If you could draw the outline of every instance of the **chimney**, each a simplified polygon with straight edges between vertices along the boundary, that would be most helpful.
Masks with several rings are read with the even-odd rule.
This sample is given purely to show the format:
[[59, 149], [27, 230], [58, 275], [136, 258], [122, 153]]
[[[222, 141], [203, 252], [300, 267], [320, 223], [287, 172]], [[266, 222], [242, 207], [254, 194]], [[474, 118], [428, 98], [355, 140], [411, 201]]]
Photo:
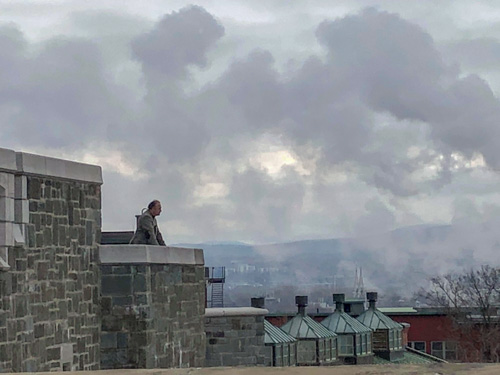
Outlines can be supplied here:
[[345, 295], [343, 294], [333, 294], [333, 301], [335, 302], [336, 306], [336, 311], [340, 312], [340, 313], [344, 312], [344, 307]]
[[255, 298], [251, 298], [251, 307], [256, 308], [264, 308], [265, 306], [265, 298], [263, 297], [253, 297]]
[[305, 309], [308, 304], [308, 297], [306, 296], [296, 296], [295, 298], [295, 302], [298, 307], [298, 313], [303, 316], [305, 316]]
[[369, 303], [369, 308], [375, 308], [376, 303], [377, 299], [377, 292], [367, 292], [366, 296]]

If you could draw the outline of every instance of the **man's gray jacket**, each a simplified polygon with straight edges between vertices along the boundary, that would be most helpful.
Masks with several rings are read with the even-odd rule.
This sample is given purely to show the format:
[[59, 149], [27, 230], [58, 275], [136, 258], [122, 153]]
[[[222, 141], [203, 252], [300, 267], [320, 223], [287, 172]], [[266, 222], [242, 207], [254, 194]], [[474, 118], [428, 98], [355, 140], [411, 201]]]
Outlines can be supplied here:
[[148, 209], [140, 217], [137, 224], [137, 228], [132, 239], [131, 238], [130, 244], [141, 244], [158, 245], [165, 246], [165, 243], [160, 232], [158, 228], [156, 219], [152, 216]]

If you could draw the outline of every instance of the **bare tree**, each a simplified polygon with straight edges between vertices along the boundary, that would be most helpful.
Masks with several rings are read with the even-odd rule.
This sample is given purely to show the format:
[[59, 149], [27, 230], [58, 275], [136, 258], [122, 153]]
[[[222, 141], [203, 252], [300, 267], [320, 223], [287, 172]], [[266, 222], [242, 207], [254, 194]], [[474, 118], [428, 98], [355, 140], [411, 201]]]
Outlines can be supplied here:
[[429, 290], [422, 290], [419, 294], [424, 297], [428, 305], [443, 308], [452, 321], [454, 329], [463, 351], [470, 356], [471, 352], [476, 351], [478, 355], [475, 359], [486, 362], [499, 362], [500, 338], [500, 327], [497, 310], [500, 302], [500, 269], [485, 265], [475, 270], [471, 270], [461, 274], [450, 274], [435, 277], [430, 280], [431, 286]]

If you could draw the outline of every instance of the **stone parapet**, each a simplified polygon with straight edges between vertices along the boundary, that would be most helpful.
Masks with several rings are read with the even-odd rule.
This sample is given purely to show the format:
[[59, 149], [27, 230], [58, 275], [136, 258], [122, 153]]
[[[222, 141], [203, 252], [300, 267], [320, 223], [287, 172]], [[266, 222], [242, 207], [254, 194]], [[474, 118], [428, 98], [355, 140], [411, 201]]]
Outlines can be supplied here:
[[11, 171], [15, 171], [17, 170], [16, 161], [16, 155], [15, 151], [11, 150], [8, 149], [0, 148], [0, 170]]
[[93, 165], [55, 158], [39, 155], [21, 152], [17, 152], [8, 149], [0, 148], [0, 171], [10, 172], [18, 175], [48, 177], [60, 179], [102, 184], [102, 170], [100, 166]]
[[205, 355], [204, 313], [205, 293], [203, 250], [143, 245], [100, 245], [101, 267], [102, 312], [101, 347], [101, 368], [148, 368], [199, 367], [204, 365]]
[[25, 153], [16, 153], [16, 161], [18, 173], [19, 172], [26, 175], [41, 175], [64, 179], [96, 183], [103, 184], [101, 167], [97, 166], [70, 161], [36, 155]]
[[100, 245], [100, 259], [102, 264], [173, 264], [196, 265], [204, 265], [204, 259], [203, 250], [199, 249], [172, 247], [145, 245]]
[[245, 307], [234, 307], [232, 308], [205, 308], [205, 317], [208, 318], [218, 317], [233, 316], [265, 316], [270, 312], [266, 309], [261, 308]]

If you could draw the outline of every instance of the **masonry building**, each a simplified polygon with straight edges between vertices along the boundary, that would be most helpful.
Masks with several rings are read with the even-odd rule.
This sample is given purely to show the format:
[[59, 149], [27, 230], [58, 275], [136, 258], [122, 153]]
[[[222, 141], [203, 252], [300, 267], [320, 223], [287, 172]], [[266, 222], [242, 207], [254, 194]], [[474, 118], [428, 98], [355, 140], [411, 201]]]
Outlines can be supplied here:
[[100, 246], [101, 228], [101, 195], [102, 175], [100, 167], [4, 149], [0, 149], [0, 372], [27, 372], [77, 370], [97, 370], [101, 368], [158, 368], [203, 366], [205, 361], [204, 303], [205, 299], [204, 260], [202, 250], [140, 245], [114, 245]]
[[94, 370], [100, 367], [100, 337], [99, 298], [100, 288], [98, 256], [101, 222], [101, 167], [93, 166], [4, 149], [0, 149], [0, 371]]

